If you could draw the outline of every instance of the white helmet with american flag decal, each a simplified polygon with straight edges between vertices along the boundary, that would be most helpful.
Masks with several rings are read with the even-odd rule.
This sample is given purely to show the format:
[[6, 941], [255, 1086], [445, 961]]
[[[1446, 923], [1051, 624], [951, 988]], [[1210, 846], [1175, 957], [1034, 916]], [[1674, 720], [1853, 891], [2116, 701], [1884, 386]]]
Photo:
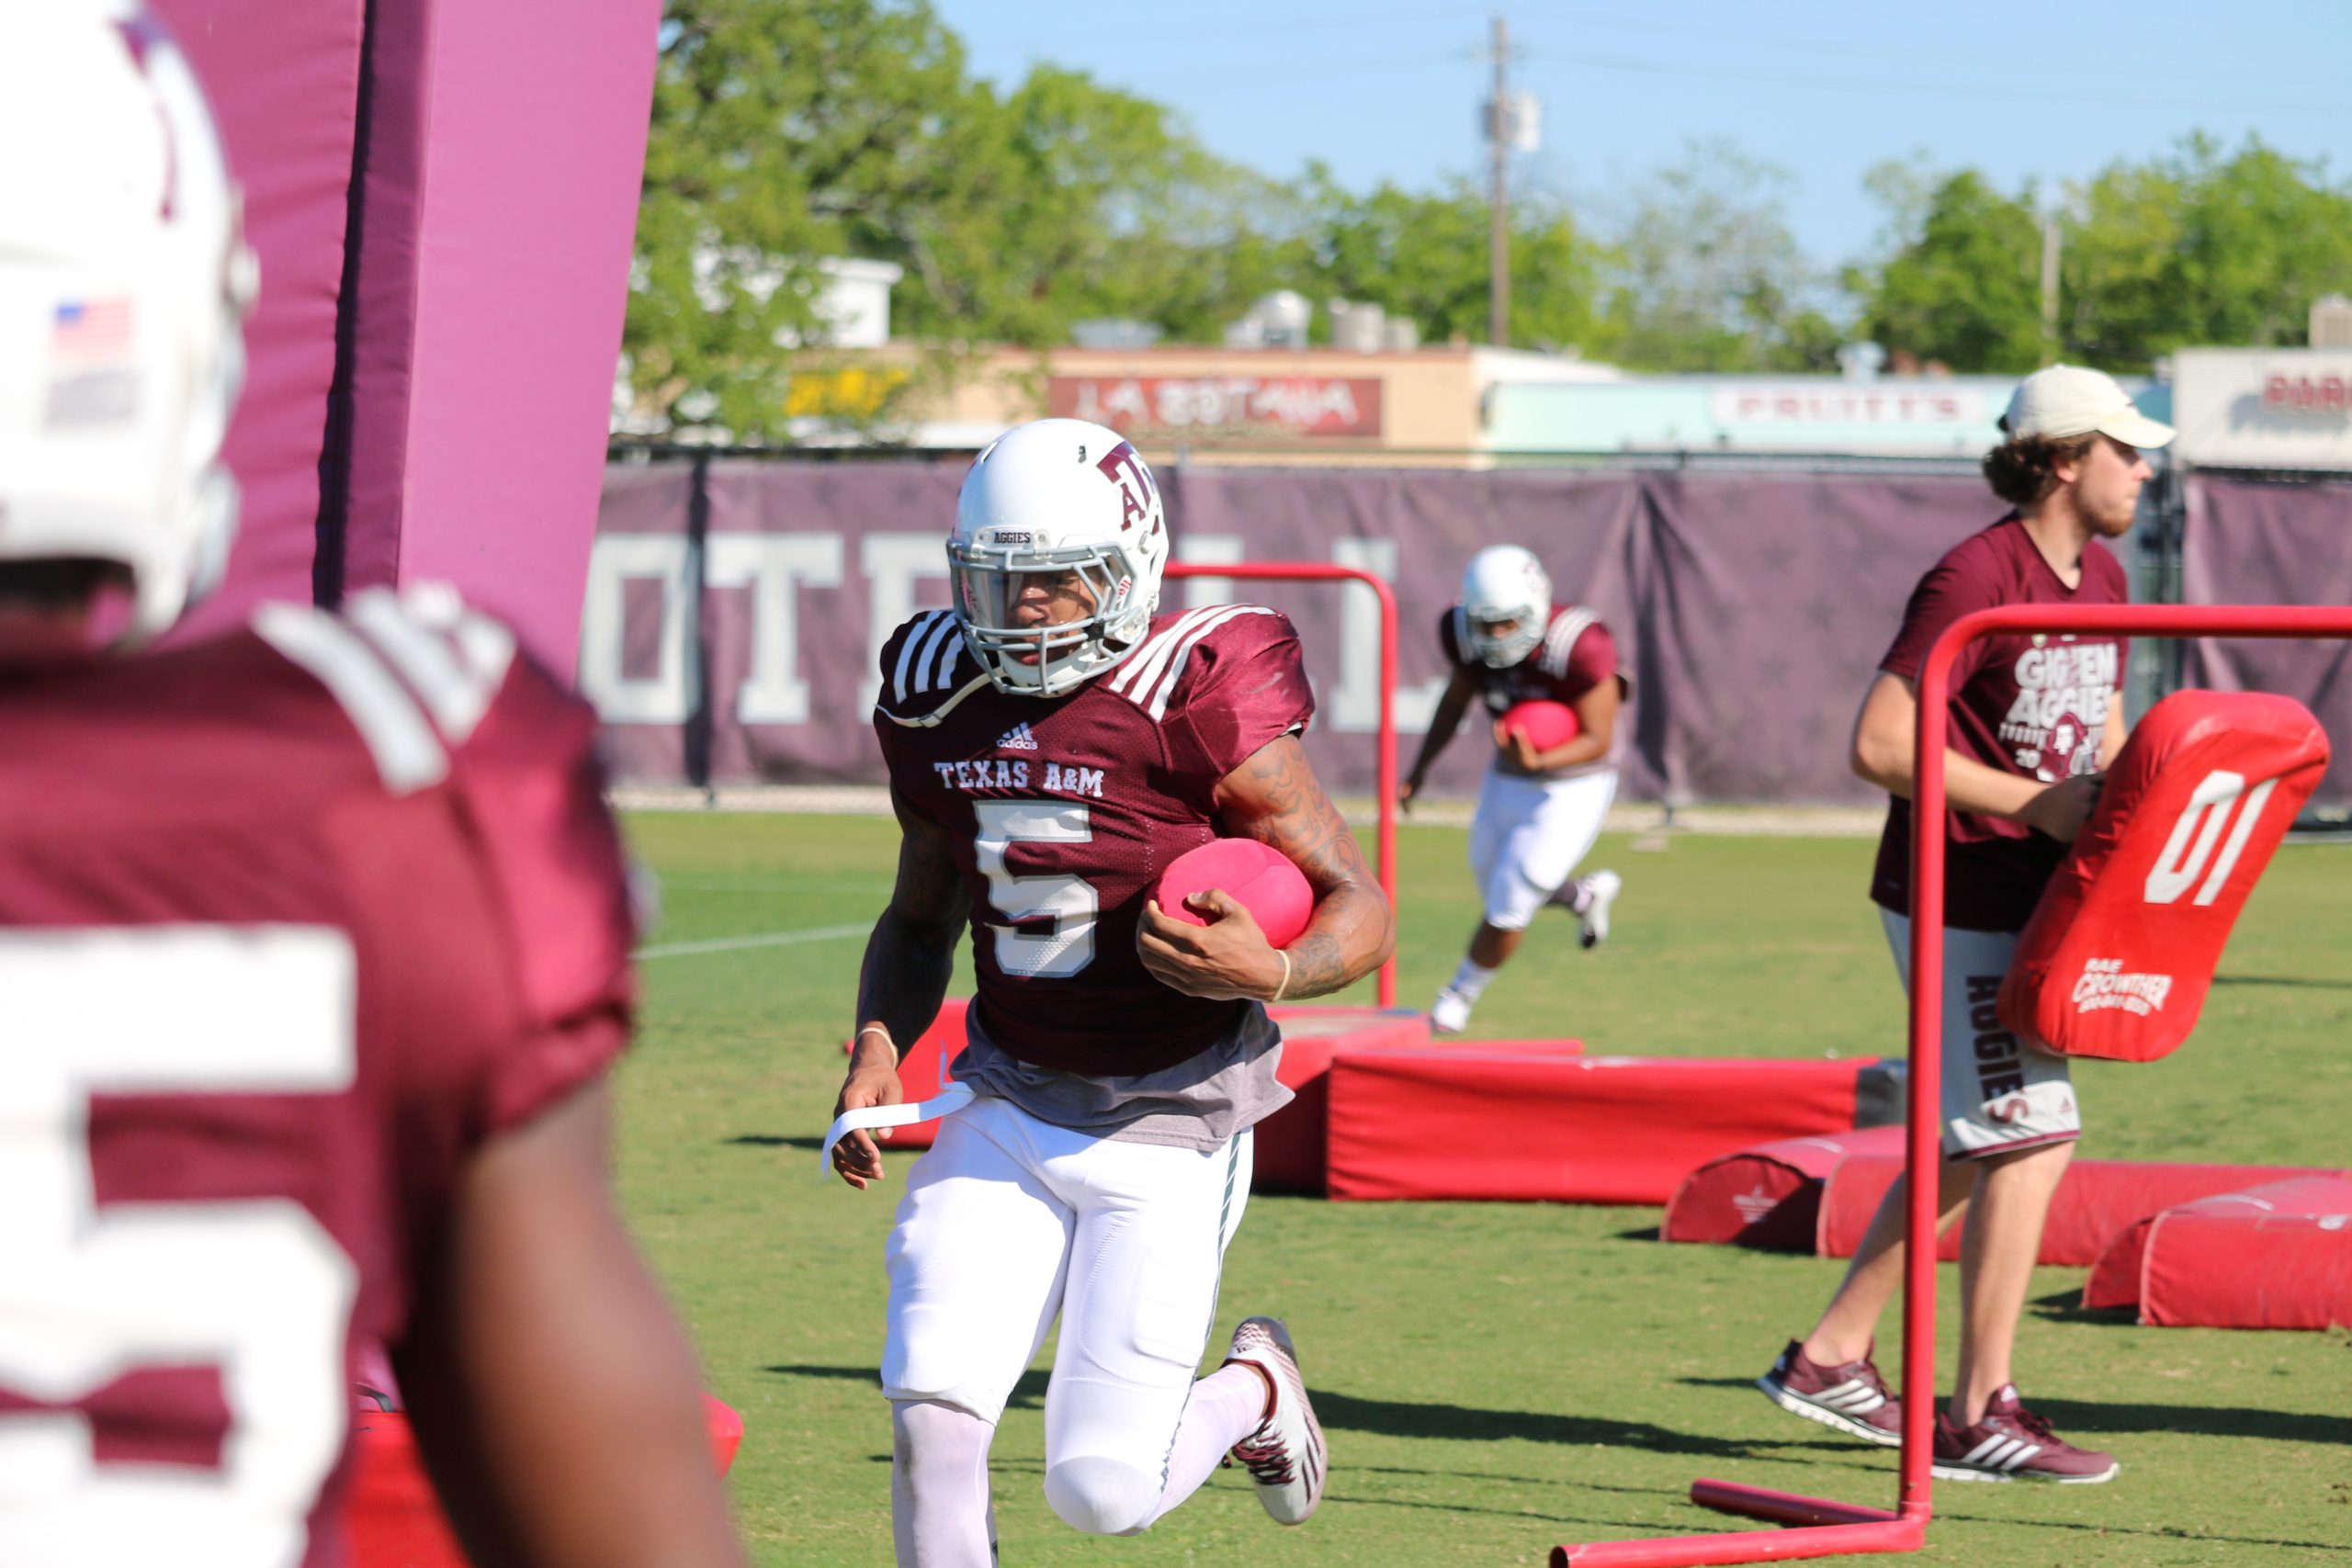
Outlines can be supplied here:
[[[981, 452], [965, 479], [948, 546], [952, 607], [970, 650], [999, 689], [1019, 694], [1057, 696], [1116, 665], [1145, 638], [1155, 613], [1170, 541], [1156, 481], [1129, 442], [1114, 429], [1076, 419], [1048, 418], [1016, 426]], [[1073, 619], [1043, 619], [1035, 602], [1044, 585], [1080, 609]]]
[[218, 457], [243, 377], [242, 320], [254, 294], [254, 264], [242, 239], [238, 203], [213, 121], [193, 73], [164, 28], [134, 0], [42, 0], [0, 6], [0, 561], [97, 561], [126, 569], [134, 586], [130, 637], [158, 633], [220, 578], [235, 523], [235, 491]]

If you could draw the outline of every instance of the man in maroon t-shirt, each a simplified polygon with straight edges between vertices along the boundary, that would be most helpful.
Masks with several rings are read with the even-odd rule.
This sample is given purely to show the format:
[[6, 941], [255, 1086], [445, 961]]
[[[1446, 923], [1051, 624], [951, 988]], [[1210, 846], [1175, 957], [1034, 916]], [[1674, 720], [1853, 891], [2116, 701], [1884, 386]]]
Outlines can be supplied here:
[[162, 29], [123, 0], [0, 6], [0, 1557], [14, 1568], [187, 1563], [340, 1564], [356, 1372], [364, 1351], [390, 1347], [419, 1441], [475, 1562], [740, 1564], [706, 1439], [692, 1357], [615, 1216], [605, 1173], [605, 1068], [628, 1036], [631, 928], [616, 834], [598, 792], [592, 713], [517, 653], [512, 633], [443, 592], [360, 594], [345, 615], [275, 604], [232, 633], [159, 651], [109, 652], [165, 630], [226, 557], [236, 498], [217, 457], [235, 394], [251, 272], [220, 150], [194, 77]]
[[[1300, 1524], [1320, 1501], [1326, 1452], [1284, 1327], [1270, 1317], [1243, 1320], [1217, 1372], [1193, 1378], [1214, 1321], [1219, 1263], [1248, 1199], [1252, 1124], [1291, 1098], [1275, 1077], [1280, 1041], [1263, 1004], [1330, 993], [1371, 971], [1394, 945], [1392, 916], [1347, 829], [1310, 773], [1299, 738], [1314, 709], [1295, 633], [1278, 612], [1243, 604], [1158, 614], [1166, 523], [1149, 470], [1114, 430], [1050, 418], [1015, 428], [980, 454], [965, 480], [948, 547], [953, 608], [917, 615], [885, 645], [875, 719], [903, 834], [896, 886], [864, 957], [852, 1065], [835, 1110], [854, 1130], [832, 1147], [834, 1168], [861, 1190], [883, 1174], [865, 1114], [899, 1102], [898, 1048], [927, 1030], [941, 1004], [958, 937], [969, 929], [978, 991], [952, 1076], [973, 1097], [944, 1115], [933, 1148], [913, 1167], [888, 1248], [889, 1305], [881, 1378], [894, 1420], [893, 1512], [899, 1562], [922, 1568], [987, 1568], [995, 1558], [986, 1454], [1013, 1384], [1058, 1316], [1060, 1337], [1046, 1403], [1044, 1494], [1058, 1517], [1089, 1534], [1135, 1534], [1181, 1503], [1230, 1454], [1244, 1462], [1270, 1516]], [[1246, 908], [1216, 890], [1188, 898], [1189, 924], [1150, 899], [1169, 863], [1219, 836], [1252, 837], [1281, 850], [1305, 875], [1317, 900], [1310, 925], [1283, 950], [1272, 947]]]
[[[1954, 1479], [2106, 1482], [2120, 1469], [2111, 1456], [2069, 1446], [2019, 1402], [2011, 1374], [2014, 1343], [2050, 1202], [2081, 1128], [2065, 1060], [2002, 1027], [1994, 1002], [2023, 925], [2095, 802], [2099, 770], [2122, 744], [2123, 638], [2007, 634], [1973, 641], [1953, 662], [1944, 761], [1950, 803], [1944, 942], [1941, 1214], [1969, 1207], [1962, 1257], [1962, 1336], [1954, 1392], [1934, 1427], [1934, 1472]], [[2113, 379], [2095, 371], [2060, 365], [2023, 381], [2002, 423], [2008, 439], [1984, 460], [1988, 483], [2015, 511], [1957, 546], [1920, 580], [1856, 722], [1852, 766], [1892, 797], [1871, 888], [1898, 966], [1907, 976], [1917, 682], [1933, 641], [1962, 615], [2017, 604], [2113, 604], [2127, 599], [2125, 573], [2105, 544], [2129, 531], [2148, 468], [2138, 449], [2164, 445], [2172, 430], [2139, 413]], [[1812, 1331], [1790, 1344], [1758, 1386], [1781, 1408], [1876, 1443], [1900, 1443], [1900, 1411], [1870, 1359], [1876, 1323], [1901, 1280], [1906, 1182], [1887, 1192], [1839, 1289]]]

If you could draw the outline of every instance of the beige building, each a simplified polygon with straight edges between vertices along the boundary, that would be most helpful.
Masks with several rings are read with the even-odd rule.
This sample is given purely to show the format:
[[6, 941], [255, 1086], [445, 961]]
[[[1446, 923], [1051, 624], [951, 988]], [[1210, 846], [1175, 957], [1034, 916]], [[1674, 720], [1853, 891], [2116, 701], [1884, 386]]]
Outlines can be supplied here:
[[[896, 406], [898, 428], [914, 446], [974, 448], [1025, 419], [1052, 415], [1091, 419], [1127, 433], [1147, 457], [1223, 464], [1484, 467], [1491, 389], [1499, 381], [1600, 381], [1623, 378], [1613, 367], [1544, 355], [1456, 345], [1364, 352], [1336, 348], [1157, 346], [989, 350], [958, 366], [951, 376], [919, 372]], [[869, 387], [894, 378], [888, 362], [913, 370], [913, 351], [896, 344], [874, 353], [869, 368], [840, 374], [870, 377]]]

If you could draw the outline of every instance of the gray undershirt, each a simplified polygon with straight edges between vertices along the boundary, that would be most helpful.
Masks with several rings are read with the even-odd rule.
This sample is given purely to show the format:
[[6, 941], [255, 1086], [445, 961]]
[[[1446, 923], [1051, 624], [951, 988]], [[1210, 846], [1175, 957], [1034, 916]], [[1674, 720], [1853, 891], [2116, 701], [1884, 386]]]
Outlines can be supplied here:
[[1042, 1122], [1109, 1139], [1205, 1150], [1216, 1148], [1287, 1103], [1294, 1096], [1276, 1077], [1282, 1038], [1261, 1004], [1251, 1002], [1232, 1032], [1193, 1057], [1159, 1071], [1132, 1076], [1090, 1076], [1059, 1071], [1018, 1060], [988, 1038], [976, 1019], [967, 1019], [967, 1044], [951, 1064], [952, 1076], [978, 1093], [1001, 1097]]

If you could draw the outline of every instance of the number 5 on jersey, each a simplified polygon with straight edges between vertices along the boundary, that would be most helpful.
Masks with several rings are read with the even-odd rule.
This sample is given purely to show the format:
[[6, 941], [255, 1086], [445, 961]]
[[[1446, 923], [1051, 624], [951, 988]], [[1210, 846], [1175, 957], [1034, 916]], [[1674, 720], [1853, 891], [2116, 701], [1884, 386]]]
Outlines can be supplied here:
[[[279, 1568], [300, 1558], [309, 1515], [344, 1443], [349, 1398], [342, 1375], [357, 1271], [307, 1208], [288, 1198], [97, 1203], [88, 1134], [92, 1096], [319, 1096], [348, 1089], [356, 1068], [355, 953], [343, 933], [327, 929], [177, 927], [0, 933], [0, 1385], [39, 1407], [0, 1413], [0, 1560], [66, 1563], [172, 1563], [183, 1568]], [[79, 1407], [122, 1377], [153, 1367], [216, 1367], [230, 1419], [217, 1466], [98, 1463], [92, 1424]]]
[[[1067, 874], [1015, 875], [1007, 867], [1007, 851], [1014, 844], [1083, 844], [1092, 840], [1087, 806], [1046, 800], [985, 800], [975, 802], [977, 865], [989, 883], [989, 902], [1001, 920], [987, 922], [994, 937], [994, 953], [999, 969], [1009, 977], [1065, 979], [1080, 973], [1092, 961], [1099, 899], [1095, 890], [1082, 879]], [[1052, 931], [1032, 933], [1017, 927], [1051, 919]]]

